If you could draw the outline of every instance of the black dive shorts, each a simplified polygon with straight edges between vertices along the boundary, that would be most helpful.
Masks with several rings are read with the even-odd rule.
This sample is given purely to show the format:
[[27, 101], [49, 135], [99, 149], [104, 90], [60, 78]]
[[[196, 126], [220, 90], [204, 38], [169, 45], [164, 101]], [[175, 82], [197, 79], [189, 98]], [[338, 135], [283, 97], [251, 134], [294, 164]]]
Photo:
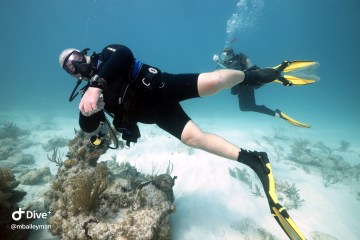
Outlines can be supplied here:
[[161, 73], [161, 81], [165, 83], [164, 87], [160, 90], [149, 95], [140, 100], [138, 120], [143, 123], [155, 123], [162, 129], [181, 140], [181, 135], [185, 126], [191, 118], [184, 111], [180, 104], [181, 101], [199, 97], [197, 82], [199, 74], [177, 74]]

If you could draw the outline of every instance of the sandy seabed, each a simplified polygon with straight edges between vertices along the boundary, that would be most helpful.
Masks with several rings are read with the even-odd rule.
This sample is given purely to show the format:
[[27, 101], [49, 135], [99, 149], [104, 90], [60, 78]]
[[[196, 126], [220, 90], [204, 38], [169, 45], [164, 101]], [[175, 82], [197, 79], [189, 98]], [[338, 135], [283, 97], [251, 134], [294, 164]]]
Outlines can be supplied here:
[[[172, 175], [177, 177], [174, 188], [176, 211], [172, 216], [172, 239], [178, 240], [209, 239], [258, 239], [255, 233], [244, 230], [244, 223], [252, 224], [255, 229], [261, 229], [270, 234], [276, 239], [288, 239], [271, 214], [265, 198], [254, 194], [255, 184], [260, 185], [260, 182], [252, 171], [242, 164], [224, 159], [196, 149], [189, 148], [154, 125], [139, 125], [142, 137], [136, 145], [132, 145], [129, 149], [110, 150], [101, 157], [100, 162], [116, 158], [117, 163], [128, 162], [142, 172], [149, 174], [160, 174], [166, 171], [170, 163], [173, 167]], [[237, 121], [228, 120], [225, 122], [221, 120], [212, 121], [200, 118], [195, 120], [205, 131], [215, 133], [246, 149], [268, 152], [276, 182], [287, 182], [291, 185], [295, 184], [301, 202], [297, 208], [286, 209], [307, 239], [357, 239], [360, 234], [357, 218], [360, 212], [359, 182], [356, 178], [335, 183], [325, 187], [322, 174], [311, 167], [305, 167], [291, 160], [292, 146], [297, 139], [307, 139], [312, 144], [321, 141], [338, 156], [353, 166], [360, 163], [358, 143], [351, 142], [350, 146], [342, 151], [338, 151], [337, 143], [343, 139], [320, 138], [325, 134], [311, 130], [296, 129], [282, 122], [272, 126], [265, 123], [243, 120], [242, 125]], [[71, 139], [74, 135], [74, 128], [79, 129], [76, 118], [68, 117], [41, 116], [29, 113], [20, 118], [15, 113], [1, 113], [0, 122], [14, 122], [18, 127], [29, 131], [29, 135], [20, 137], [32, 142], [23, 152], [34, 155], [36, 160], [31, 168], [49, 167], [54, 176], [57, 171], [57, 166], [48, 160], [47, 155], [52, 153], [45, 151], [43, 147], [50, 139], [57, 138]], [[21, 204], [29, 203], [50, 184], [31, 186], [20, 184], [19, 188], [28, 192]], [[229, 172], [235, 169], [248, 173], [247, 177], [252, 186]], [[32, 239], [52, 239], [51, 235], [38, 231], [32, 233]], [[59, 151], [66, 154], [68, 147], [61, 147]], [[328, 238], [319, 238], [315, 233], [320, 233]], [[288, 137], [286, 141], [277, 135]], [[279, 144], [282, 152], [279, 156]]]

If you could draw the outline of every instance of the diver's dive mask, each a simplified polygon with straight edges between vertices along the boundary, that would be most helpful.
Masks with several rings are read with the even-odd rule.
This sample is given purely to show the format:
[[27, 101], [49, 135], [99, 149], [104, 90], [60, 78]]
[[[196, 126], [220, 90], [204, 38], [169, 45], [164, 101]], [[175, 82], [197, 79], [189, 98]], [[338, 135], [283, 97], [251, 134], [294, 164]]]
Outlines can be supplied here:
[[[94, 70], [92, 64], [87, 62], [86, 56], [89, 49], [90, 48], [86, 48], [81, 51], [80, 52], [76, 50], [72, 52], [66, 57], [64, 61], [63, 68], [66, 71], [70, 74], [74, 76], [78, 79], [77, 83], [74, 88], [69, 98], [69, 101], [71, 101], [80, 93], [84, 93], [89, 86], [89, 84], [87, 84], [76, 93], [75, 93], [80, 84], [81, 84], [82, 80], [87, 80], [91, 78], [91, 76], [94, 72]], [[91, 59], [92, 57], [95, 53], [90, 57]]]
[[234, 57], [234, 53], [232, 52], [223, 51], [222, 54], [222, 60], [224, 61], [228, 61], [232, 59]]
[[63, 65], [63, 69], [68, 72], [68, 73], [73, 75], [80, 74], [82, 73], [81, 68], [81, 64], [87, 64], [86, 57], [85, 57], [89, 49], [90, 48], [86, 48], [79, 52], [76, 50], [75, 50], [68, 55], [65, 59]]

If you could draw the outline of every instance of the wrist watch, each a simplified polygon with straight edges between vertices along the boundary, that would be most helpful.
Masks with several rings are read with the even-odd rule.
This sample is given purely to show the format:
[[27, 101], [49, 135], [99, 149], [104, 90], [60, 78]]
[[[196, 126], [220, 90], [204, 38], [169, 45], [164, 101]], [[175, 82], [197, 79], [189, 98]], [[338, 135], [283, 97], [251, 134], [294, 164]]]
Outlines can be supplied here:
[[102, 78], [101, 79], [98, 75], [94, 75], [90, 80], [90, 86], [93, 87], [104, 88], [106, 85], [106, 80]]

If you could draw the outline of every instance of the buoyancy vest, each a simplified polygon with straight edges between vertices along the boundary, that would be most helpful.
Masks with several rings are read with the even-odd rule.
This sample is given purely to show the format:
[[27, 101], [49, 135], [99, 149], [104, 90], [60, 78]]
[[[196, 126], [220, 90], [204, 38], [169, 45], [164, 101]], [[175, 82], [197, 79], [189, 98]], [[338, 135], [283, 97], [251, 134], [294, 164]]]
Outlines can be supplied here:
[[156, 91], [162, 88], [164, 85], [160, 78], [161, 71], [158, 69], [149, 65], [143, 63], [139, 60], [135, 59], [132, 67], [129, 73], [129, 81], [122, 81], [120, 88], [119, 95], [118, 106], [118, 110], [114, 117], [113, 124], [116, 130], [122, 133], [122, 139], [126, 142], [126, 146], [129, 147], [131, 142], [136, 143], [141, 136], [135, 117], [136, 110], [136, 105], [140, 95], [147, 94], [156, 94]]

